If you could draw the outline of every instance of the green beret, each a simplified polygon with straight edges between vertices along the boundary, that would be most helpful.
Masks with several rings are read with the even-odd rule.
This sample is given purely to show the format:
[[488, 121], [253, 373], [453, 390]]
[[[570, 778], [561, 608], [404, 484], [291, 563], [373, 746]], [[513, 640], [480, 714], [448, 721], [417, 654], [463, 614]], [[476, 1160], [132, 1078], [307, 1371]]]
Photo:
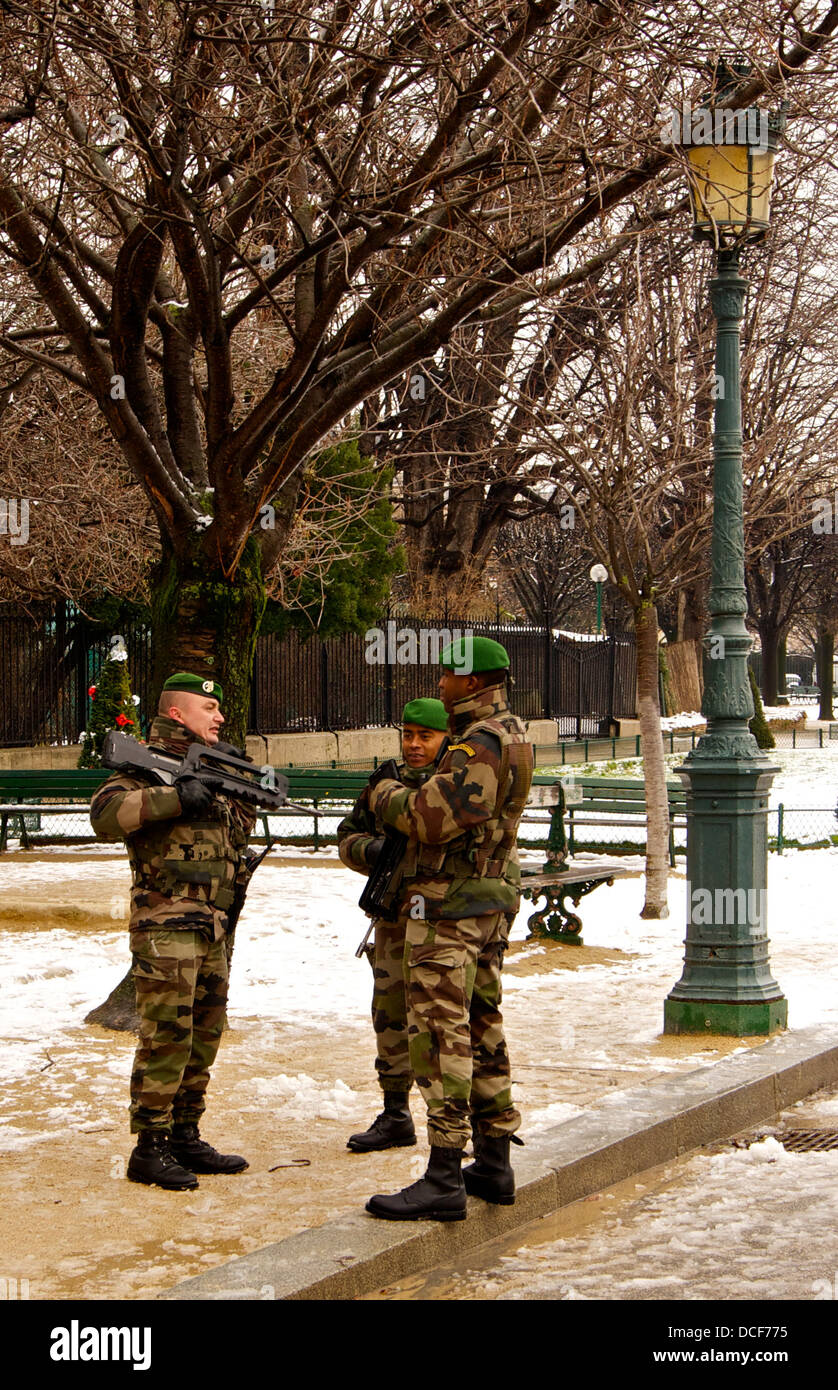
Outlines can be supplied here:
[[434, 698], [417, 698], [407, 703], [404, 708], [402, 718], [402, 723], [410, 723], [438, 731], [445, 731], [447, 727], [448, 715], [441, 700]]
[[440, 657], [440, 665], [464, 675], [508, 668], [510, 664], [508, 653], [500, 643], [486, 637], [469, 635], [451, 643], [442, 650]]
[[221, 705], [222, 697], [222, 687], [210, 678], [204, 678], [193, 673], [185, 672], [177, 672], [168, 678], [164, 683], [163, 690], [182, 691], [199, 695], [204, 695], [216, 699]]

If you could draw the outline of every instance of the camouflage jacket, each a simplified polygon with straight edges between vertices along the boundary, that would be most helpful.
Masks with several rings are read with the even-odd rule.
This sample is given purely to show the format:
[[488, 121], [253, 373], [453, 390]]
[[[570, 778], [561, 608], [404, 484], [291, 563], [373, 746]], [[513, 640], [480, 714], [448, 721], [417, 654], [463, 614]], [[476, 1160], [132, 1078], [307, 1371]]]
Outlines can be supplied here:
[[[256, 820], [254, 809], [236, 798], [216, 794], [205, 818], [183, 820], [177, 789], [155, 784], [150, 775], [140, 772], [113, 774], [96, 792], [91, 803], [90, 820], [99, 839], [125, 841], [132, 872], [130, 929], [160, 928], [206, 930], [217, 940], [224, 934], [227, 912], [233, 903], [236, 885], [246, 883], [243, 861], [248, 839]], [[157, 716], [152, 726], [148, 743], [167, 752], [184, 755], [191, 743], [203, 741], [168, 716]]]
[[[367, 789], [365, 788], [352, 810], [338, 825], [337, 834], [339, 853], [342, 862], [348, 867], [367, 876], [371, 872], [364, 855], [370, 841], [384, 834], [384, 822], [369, 809], [367, 802]], [[430, 768], [412, 769], [400, 763], [399, 776], [402, 785], [417, 789], [430, 775]]]
[[411, 838], [405, 859], [402, 910], [428, 920], [517, 911], [520, 900], [520, 869], [516, 845], [517, 830], [532, 780], [533, 757], [523, 724], [508, 710], [501, 687], [487, 687], [471, 699], [457, 702], [449, 719], [449, 746], [436, 772], [415, 792], [387, 779], [371, 787], [368, 798], [372, 813]]

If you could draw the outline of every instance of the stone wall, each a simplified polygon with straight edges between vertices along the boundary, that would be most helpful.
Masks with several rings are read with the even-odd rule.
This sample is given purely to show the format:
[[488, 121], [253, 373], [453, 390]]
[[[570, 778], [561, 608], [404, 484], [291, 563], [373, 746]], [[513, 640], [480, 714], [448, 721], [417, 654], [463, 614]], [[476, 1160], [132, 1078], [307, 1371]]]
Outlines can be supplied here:
[[[380, 760], [400, 756], [400, 734], [396, 728], [377, 728], [324, 733], [295, 733], [247, 737], [247, 753], [259, 764], [269, 764], [275, 767], [310, 765], [328, 766], [332, 762], [368, 761], [376, 757]], [[16, 770], [35, 769], [67, 769], [76, 767], [81, 745], [57, 746], [38, 745], [24, 748], [0, 748], [0, 769]], [[534, 720], [527, 726], [530, 739], [539, 746], [555, 744], [558, 740], [558, 725], [554, 720]]]

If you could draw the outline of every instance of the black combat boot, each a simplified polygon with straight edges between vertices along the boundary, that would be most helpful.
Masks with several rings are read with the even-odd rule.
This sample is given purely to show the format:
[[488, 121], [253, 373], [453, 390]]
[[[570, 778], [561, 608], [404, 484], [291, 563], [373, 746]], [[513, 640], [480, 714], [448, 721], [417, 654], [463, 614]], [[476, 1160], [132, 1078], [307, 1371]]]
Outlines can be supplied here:
[[475, 1162], [463, 1170], [463, 1178], [466, 1192], [493, 1204], [512, 1205], [515, 1200], [515, 1183], [514, 1172], [509, 1159], [509, 1148], [513, 1136], [491, 1137], [474, 1132]]
[[172, 1153], [179, 1163], [194, 1173], [211, 1174], [234, 1174], [242, 1171], [250, 1166], [243, 1156], [221, 1154], [200, 1138], [198, 1127], [195, 1123], [174, 1123], [170, 1147]]
[[427, 1169], [424, 1177], [393, 1196], [375, 1195], [366, 1203], [366, 1211], [376, 1217], [392, 1220], [409, 1220], [428, 1219], [440, 1221], [457, 1221], [466, 1219], [466, 1193], [461, 1170], [462, 1150], [445, 1148], [432, 1145]]
[[170, 1150], [170, 1133], [160, 1130], [147, 1130], [138, 1132], [136, 1145], [129, 1159], [126, 1177], [132, 1181], [174, 1190], [190, 1190], [198, 1187], [198, 1182], [193, 1172], [180, 1165]]
[[408, 1105], [409, 1092], [384, 1091], [384, 1110], [373, 1122], [369, 1129], [352, 1135], [347, 1143], [347, 1148], [354, 1152], [368, 1152], [390, 1148], [414, 1145], [416, 1141], [416, 1133]]

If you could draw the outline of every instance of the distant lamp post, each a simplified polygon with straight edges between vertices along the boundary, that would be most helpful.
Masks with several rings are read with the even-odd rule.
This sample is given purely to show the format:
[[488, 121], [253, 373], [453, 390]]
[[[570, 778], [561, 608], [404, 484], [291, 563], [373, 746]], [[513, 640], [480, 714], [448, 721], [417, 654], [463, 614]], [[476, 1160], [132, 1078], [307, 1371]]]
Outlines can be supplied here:
[[599, 635], [602, 630], [602, 586], [608, 579], [608, 572], [605, 566], [600, 563], [595, 563], [589, 571], [589, 577], [596, 586], [596, 602], [597, 606], [596, 615], [596, 631]]
[[687, 791], [687, 922], [684, 972], [664, 1003], [665, 1033], [722, 1033], [740, 1036], [765, 1034], [787, 1026], [787, 1002], [770, 971], [766, 920], [768, 790], [777, 769], [760, 750], [748, 726], [754, 711], [746, 666], [752, 640], [745, 626], [744, 546], [739, 332], [748, 282], [738, 274], [741, 244], [762, 240], [768, 228], [774, 153], [786, 118], [754, 108], [732, 109], [732, 93], [748, 72], [747, 66], [718, 64], [713, 93], [681, 132], [688, 165], [695, 239], [712, 241], [717, 251], [717, 272], [709, 287], [717, 326], [714, 445], [714, 491], [709, 632], [704, 639], [704, 692], [702, 707], [708, 729], [678, 771]]

